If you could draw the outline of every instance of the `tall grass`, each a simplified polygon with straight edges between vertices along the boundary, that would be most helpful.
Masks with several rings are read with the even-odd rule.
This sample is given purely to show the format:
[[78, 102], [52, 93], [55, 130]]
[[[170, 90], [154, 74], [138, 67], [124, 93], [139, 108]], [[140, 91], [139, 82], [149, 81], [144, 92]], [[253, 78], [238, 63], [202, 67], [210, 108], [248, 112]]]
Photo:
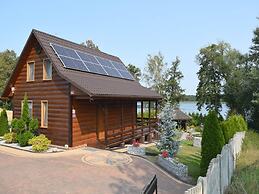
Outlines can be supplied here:
[[242, 150], [242, 151], [237, 161], [237, 167], [233, 176], [231, 184], [229, 186], [226, 191], [226, 194], [259, 194], [259, 134], [255, 132], [251, 131], [247, 131], [246, 136], [243, 143]]

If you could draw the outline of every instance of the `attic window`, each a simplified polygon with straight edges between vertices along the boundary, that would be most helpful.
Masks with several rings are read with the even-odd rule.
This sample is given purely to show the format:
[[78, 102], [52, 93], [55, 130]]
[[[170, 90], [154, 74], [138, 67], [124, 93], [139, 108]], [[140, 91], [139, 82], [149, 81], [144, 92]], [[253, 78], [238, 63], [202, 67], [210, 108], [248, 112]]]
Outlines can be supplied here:
[[52, 78], [52, 64], [50, 60], [48, 59], [44, 59], [43, 62], [43, 80], [51, 80]]
[[34, 70], [35, 72], [35, 62], [28, 62], [27, 65], [27, 81], [34, 81], [34, 77], [35, 73]]

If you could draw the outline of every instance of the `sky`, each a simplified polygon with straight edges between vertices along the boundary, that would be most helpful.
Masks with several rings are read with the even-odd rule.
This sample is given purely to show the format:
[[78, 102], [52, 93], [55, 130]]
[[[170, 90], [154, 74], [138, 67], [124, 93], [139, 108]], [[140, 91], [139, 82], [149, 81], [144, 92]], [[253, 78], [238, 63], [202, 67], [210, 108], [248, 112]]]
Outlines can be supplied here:
[[114, 55], [119, 56], [126, 65], [130, 63], [135, 65], [144, 70], [146, 63], [148, 54], [155, 55], [160, 51], [165, 56], [165, 61], [170, 65], [177, 55], [181, 60], [180, 69], [183, 73], [184, 77], [181, 84], [186, 94], [195, 94], [198, 82], [197, 73], [199, 68], [194, 57], [199, 53], [199, 49], [208, 45], [220, 41], [225, 41], [243, 53], [247, 52], [251, 44], [251, 40], [253, 36], [253, 31], [259, 24], [259, 20], [255, 19], [259, 16], [259, 0], [249, 0], [245, 1], [237, 0], [227, 0], [210, 1], [206, 0], [186, 1], [188, 0], [177, 1], [173, 0], [169, 1], [162, 0], [158, 1], [149, 0], [99, 0], [91, 1], [69, 0], [56, 1], [52, 0], [36, 1], [14, 1], [2, 1], [0, 5], [0, 19], [1, 23], [0, 38], [0, 52], [9, 49], [13, 49], [19, 56], [32, 29], [36, 29], [79, 43], [83, 42], [88, 39], [92, 39], [99, 47], [102, 51]]

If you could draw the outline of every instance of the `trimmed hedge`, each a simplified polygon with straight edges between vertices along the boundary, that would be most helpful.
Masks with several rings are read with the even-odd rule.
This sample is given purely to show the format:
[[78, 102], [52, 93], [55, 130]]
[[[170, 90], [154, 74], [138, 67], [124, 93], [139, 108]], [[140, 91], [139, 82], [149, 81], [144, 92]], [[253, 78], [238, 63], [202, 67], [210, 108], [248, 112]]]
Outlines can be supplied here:
[[210, 111], [206, 117], [205, 120], [204, 124], [204, 128], [202, 136], [202, 143], [201, 155], [202, 157], [200, 167], [201, 165], [201, 176], [206, 176], [206, 174], [210, 161], [218, 155], [221, 151], [221, 150], [225, 143], [225, 141], [223, 133], [219, 123], [217, 113], [214, 111]]

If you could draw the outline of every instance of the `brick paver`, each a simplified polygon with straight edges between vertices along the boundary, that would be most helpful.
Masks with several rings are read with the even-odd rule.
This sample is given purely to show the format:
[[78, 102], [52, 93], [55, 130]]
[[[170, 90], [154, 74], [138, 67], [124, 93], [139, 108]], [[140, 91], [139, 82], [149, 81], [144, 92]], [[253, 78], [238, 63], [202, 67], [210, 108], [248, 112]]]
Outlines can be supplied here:
[[82, 158], [88, 154], [86, 150], [79, 149], [56, 154], [38, 154], [28, 153], [21, 151], [15, 151], [0, 146], [0, 193], [9, 194], [94, 194], [108, 194], [112, 193], [117, 194], [132, 194], [139, 193], [147, 182], [151, 179], [155, 173], [158, 177], [158, 182], [159, 194], [183, 194], [186, 189], [190, 187], [190, 186], [180, 182], [160, 170], [149, 162], [143, 159], [137, 157], [133, 157], [131, 162], [120, 165], [109, 166], [105, 165], [90, 165], [82, 161]]

